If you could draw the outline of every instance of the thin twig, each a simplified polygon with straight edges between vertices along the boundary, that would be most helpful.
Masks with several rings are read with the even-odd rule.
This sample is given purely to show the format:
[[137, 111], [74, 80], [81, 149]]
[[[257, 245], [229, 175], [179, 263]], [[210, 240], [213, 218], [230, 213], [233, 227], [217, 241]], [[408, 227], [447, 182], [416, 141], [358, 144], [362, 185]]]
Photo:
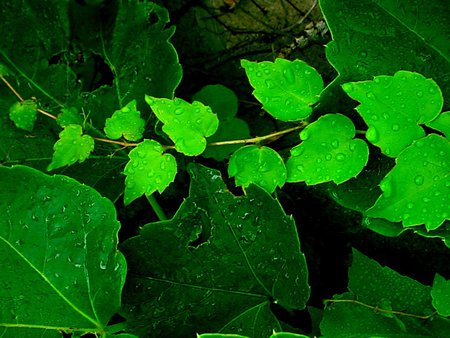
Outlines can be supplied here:
[[99, 141], [107, 143], [117, 144], [122, 146], [125, 147], [134, 147], [138, 145], [140, 143], [130, 143], [126, 142], [118, 141], [107, 139], [95, 137], [93, 137], [93, 139]]
[[377, 312], [392, 314], [394, 314], [404, 316], [426, 320], [432, 317], [437, 314], [437, 311], [434, 312], [428, 315], [419, 315], [402, 312], [401, 311], [389, 310], [384, 309], [374, 306], [369, 305], [359, 301], [350, 299], [328, 299], [324, 300], [325, 305], [326, 304], [331, 303], [352, 303], [363, 306], [367, 308], [371, 309]]
[[288, 31], [295, 27], [296, 26], [301, 25], [309, 16], [317, 5], [317, 0], [315, 0], [312, 6], [311, 7], [300, 20], [290, 26], [283, 28], [282, 31]]
[[39, 108], [37, 108], [37, 111], [44, 115], [45, 115], [55, 120], [57, 120], [57, 117]]

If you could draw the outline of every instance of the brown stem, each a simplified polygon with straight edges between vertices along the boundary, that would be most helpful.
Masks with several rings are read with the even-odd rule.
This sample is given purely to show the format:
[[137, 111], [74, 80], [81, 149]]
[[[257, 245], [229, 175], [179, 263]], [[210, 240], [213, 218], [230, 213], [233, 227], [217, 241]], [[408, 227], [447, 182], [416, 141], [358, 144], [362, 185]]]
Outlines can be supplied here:
[[125, 147], [134, 147], [138, 145], [140, 143], [130, 143], [126, 142], [118, 141], [107, 139], [95, 137], [93, 137], [93, 139], [99, 141], [107, 143], [117, 144], [122, 146]]

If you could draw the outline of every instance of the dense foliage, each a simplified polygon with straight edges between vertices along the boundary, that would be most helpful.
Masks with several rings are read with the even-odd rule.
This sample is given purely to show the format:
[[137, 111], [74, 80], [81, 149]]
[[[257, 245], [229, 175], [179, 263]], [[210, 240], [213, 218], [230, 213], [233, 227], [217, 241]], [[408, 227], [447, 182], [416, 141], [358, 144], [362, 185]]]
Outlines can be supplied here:
[[[264, 118], [252, 111], [243, 112], [236, 92], [221, 84], [206, 84], [187, 98], [174, 95], [183, 75], [176, 50], [171, 40], [176, 28], [169, 25], [169, 11], [151, 1], [124, 1], [4, 1], [0, 9], [0, 229], [0, 336], [5, 337], [51, 337], [93, 335], [104, 337], [331, 337], [450, 337], [450, 275], [449, 264], [450, 232], [450, 93], [449, 8], [445, 1], [323, 0], [319, 4], [333, 39], [326, 47], [326, 58], [339, 74], [327, 85], [318, 71], [304, 61], [275, 58], [260, 61], [249, 56], [240, 60], [242, 78], [246, 78]], [[359, 248], [348, 248], [353, 261], [339, 257], [348, 269], [348, 280], [338, 281], [329, 298], [324, 291], [318, 305], [312, 294], [321, 288], [313, 271], [322, 268], [319, 255], [302, 235], [306, 221], [285, 211], [307, 208], [296, 200], [325, 199], [330, 208], [310, 210], [318, 227], [321, 213], [336, 217], [346, 231], [400, 241], [405, 234], [431, 251], [444, 252], [441, 263], [430, 267], [431, 279], [402, 274], [363, 253]], [[125, 215], [141, 212], [147, 202], [145, 213], [135, 225]], [[277, 127], [258, 137], [257, 123], [269, 125]], [[241, 4], [227, 1], [230, 11]], [[337, 286], [348, 282], [347, 289]]]

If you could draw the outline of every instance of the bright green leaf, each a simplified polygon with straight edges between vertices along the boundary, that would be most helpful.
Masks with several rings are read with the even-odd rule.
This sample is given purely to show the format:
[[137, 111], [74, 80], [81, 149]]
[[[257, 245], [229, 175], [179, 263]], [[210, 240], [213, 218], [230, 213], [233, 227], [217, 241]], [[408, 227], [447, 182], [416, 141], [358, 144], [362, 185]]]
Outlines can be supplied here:
[[434, 120], [441, 111], [443, 104], [443, 99], [440, 89], [433, 80], [427, 79], [420, 74], [404, 71], [399, 71], [393, 76], [376, 76], [373, 81], [346, 83], [342, 87], [349, 96], [361, 103], [356, 109], [369, 127], [366, 133], [366, 138], [373, 144], [379, 147], [386, 156], [395, 157], [415, 140], [425, 136], [425, 132], [419, 125]]
[[[309, 296], [305, 256], [301, 253], [295, 224], [292, 218], [286, 215], [276, 199], [254, 184], [249, 187], [245, 196], [234, 196], [229, 192], [218, 171], [194, 164], [189, 168], [191, 179], [190, 193], [172, 220], [146, 224], [138, 235], [124, 242], [121, 248], [125, 251], [130, 270], [135, 273], [128, 275], [124, 296], [123, 316], [127, 319], [128, 331], [145, 338], [150, 331], [154, 337], [192, 337], [201, 330], [205, 332], [236, 333], [253, 337], [268, 337], [273, 330], [281, 331], [281, 327], [269, 308], [269, 301], [273, 300], [287, 309], [303, 309]], [[267, 242], [274, 242], [270, 247]]]
[[257, 63], [245, 60], [241, 60], [241, 64], [245, 69], [248, 78], [254, 90], [253, 94], [263, 105], [264, 109], [276, 118], [285, 121], [294, 121], [307, 118], [312, 112], [312, 105], [318, 101], [319, 95], [323, 88], [323, 81], [319, 73], [313, 68], [302, 61], [298, 60], [290, 61], [278, 58], [273, 62], [265, 61]]
[[157, 190], [162, 193], [169, 184], [174, 181], [175, 176], [177, 172], [177, 166], [175, 158], [170, 154], [163, 154], [163, 148], [159, 143], [153, 140], [145, 140], [136, 146], [129, 154], [130, 161], [127, 164], [123, 172], [127, 176], [125, 182], [125, 191], [124, 202], [126, 206], [134, 200], [144, 194], [148, 197]]
[[94, 148], [94, 141], [92, 137], [88, 135], [83, 135], [82, 127], [78, 125], [68, 125], [59, 135], [59, 139], [54, 146], [54, 152], [52, 161], [47, 169], [48, 171], [78, 162], [82, 162], [87, 159]]
[[104, 131], [105, 131], [107, 137], [111, 139], [118, 139], [123, 136], [126, 140], [131, 141], [136, 141], [142, 138], [144, 130], [145, 122], [140, 116], [140, 112], [136, 108], [136, 100], [132, 100], [125, 106], [119, 110], [115, 111], [111, 118], [106, 119]]
[[236, 114], [238, 110], [238, 99], [234, 92], [230, 89], [222, 85], [208, 85], [203, 87], [200, 91], [193, 95], [192, 101], [198, 101], [211, 108], [213, 112], [217, 115], [220, 121], [224, 121], [233, 118]]
[[76, 107], [64, 107], [66, 108], [62, 108], [62, 112], [57, 116], [57, 123], [63, 128], [71, 124], [83, 125], [83, 120]]
[[[211, 137], [207, 138], [209, 144], [210, 143], [224, 141], [229, 141], [250, 138], [250, 132], [248, 124], [244, 121], [238, 118], [233, 117], [233, 118], [223, 121], [221, 121], [217, 130]], [[228, 158], [231, 154], [243, 146], [243, 144], [238, 144], [234, 145], [224, 145], [207, 147], [201, 155], [207, 158], [213, 158], [218, 161], [221, 161]]]
[[444, 112], [440, 114], [437, 118], [430, 122], [426, 123], [427, 126], [438, 131], [442, 132], [446, 137], [446, 138], [450, 139], [450, 111], [448, 112]]
[[275, 332], [269, 337], [272, 338], [308, 338], [310, 337], [300, 334], [298, 334], [286, 332]]
[[355, 128], [351, 120], [343, 115], [339, 114], [330, 114], [323, 116], [309, 125], [300, 133], [300, 137], [303, 142], [297, 146], [291, 149], [291, 155], [286, 164], [288, 176], [287, 182], [297, 182], [304, 181], [309, 185], [332, 181], [338, 184], [342, 183], [359, 174], [368, 161], [368, 145], [362, 140], [358, 139], [354, 139], [355, 133]]
[[31, 132], [34, 126], [34, 123], [37, 117], [37, 104], [32, 100], [26, 100], [22, 102], [17, 102], [12, 105], [9, 110], [9, 116], [11, 120], [15, 123], [16, 127], [26, 130]]
[[181, 99], [177, 98], [172, 100], [152, 97], [147, 95], [145, 99], [159, 120], [164, 123], [162, 129], [172, 140], [175, 144], [175, 149], [189, 156], [193, 156], [201, 154], [205, 150], [207, 142], [205, 138], [214, 134], [218, 128], [219, 122], [217, 117], [210, 108], [196, 101], [191, 104]]
[[434, 280], [431, 292], [432, 299], [433, 297], [432, 303], [434, 307], [437, 311], [439, 315], [444, 316], [450, 316], [450, 280], [446, 280], [445, 278], [438, 274], [436, 274]]
[[228, 173], [230, 177], [235, 177], [235, 182], [237, 186], [242, 186], [246, 188], [252, 183], [260, 186], [270, 193], [274, 192], [277, 186], [281, 188], [284, 184], [286, 180], [286, 168], [282, 158], [280, 156], [276, 151], [268, 147], [262, 146], [250, 145], [241, 148], [234, 153], [231, 157], [228, 166]]
[[407, 148], [397, 157], [395, 166], [380, 183], [383, 193], [373, 206], [365, 214], [370, 217], [385, 218], [393, 222], [402, 221], [403, 226], [410, 226], [424, 224], [429, 231], [438, 228], [445, 220], [450, 218], [450, 141], [435, 134], [431, 134], [426, 137], [415, 141], [411, 146]]
[[114, 205], [93, 189], [64, 176], [48, 176], [37, 170], [23, 166], [17, 166], [12, 168], [0, 167], [0, 213], [2, 217], [0, 224], [0, 265], [2, 269], [0, 276], [0, 337], [61, 337], [61, 331], [70, 332], [95, 333], [101, 335], [110, 319], [120, 307], [121, 292], [126, 273], [126, 263], [122, 254], [117, 251], [118, 233], [120, 224], [117, 220]]

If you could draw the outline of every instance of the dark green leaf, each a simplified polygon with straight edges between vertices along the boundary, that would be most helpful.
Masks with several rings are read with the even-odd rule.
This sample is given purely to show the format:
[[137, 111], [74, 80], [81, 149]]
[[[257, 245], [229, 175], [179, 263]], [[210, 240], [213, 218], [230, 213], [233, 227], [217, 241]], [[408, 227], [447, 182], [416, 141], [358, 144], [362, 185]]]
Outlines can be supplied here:
[[236, 114], [238, 110], [238, 99], [234, 92], [228, 88], [222, 85], [209, 85], [204, 87], [192, 97], [192, 101], [198, 101], [211, 108], [213, 112], [217, 115], [220, 121], [224, 121], [233, 118]]
[[16, 127], [29, 131], [33, 131], [34, 123], [37, 117], [37, 106], [35, 102], [31, 100], [27, 100], [22, 102], [17, 102], [10, 107], [9, 112], [9, 116], [11, 120], [15, 123]]
[[276, 200], [263, 190], [253, 185], [248, 188], [246, 197], [235, 197], [226, 188], [218, 171], [194, 165], [190, 170], [191, 182], [190, 196], [185, 200], [172, 220], [148, 224], [143, 227], [139, 235], [124, 242], [123, 247], [132, 272], [127, 279], [124, 314], [128, 321], [129, 330], [143, 338], [151, 335], [165, 337], [190, 337], [201, 330], [205, 332], [238, 333], [255, 337], [269, 336], [273, 329], [280, 330], [278, 322], [269, 310], [268, 303], [270, 298], [286, 308], [304, 308], [309, 295], [305, 258], [301, 253], [294, 221], [284, 213]]
[[436, 309], [439, 315], [444, 316], [450, 316], [450, 280], [446, 280], [445, 278], [438, 274], [436, 274], [434, 280], [431, 292], [431, 295], [433, 298], [432, 304]]
[[0, 224], [0, 263], [2, 270], [0, 277], [0, 336], [5, 337], [48, 337], [61, 336], [60, 331], [102, 333], [111, 317], [120, 308], [120, 296], [126, 273], [126, 263], [122, 254], [117, 251], [117, 236], [120, 225], [116, 218], [116, 213], [113, 204], [90, 188], [64, 176], [49, 176], [31, 168], [22, 166], [17, 166], [12, 168], [0, 167], [0, 213], [2, 217]]

